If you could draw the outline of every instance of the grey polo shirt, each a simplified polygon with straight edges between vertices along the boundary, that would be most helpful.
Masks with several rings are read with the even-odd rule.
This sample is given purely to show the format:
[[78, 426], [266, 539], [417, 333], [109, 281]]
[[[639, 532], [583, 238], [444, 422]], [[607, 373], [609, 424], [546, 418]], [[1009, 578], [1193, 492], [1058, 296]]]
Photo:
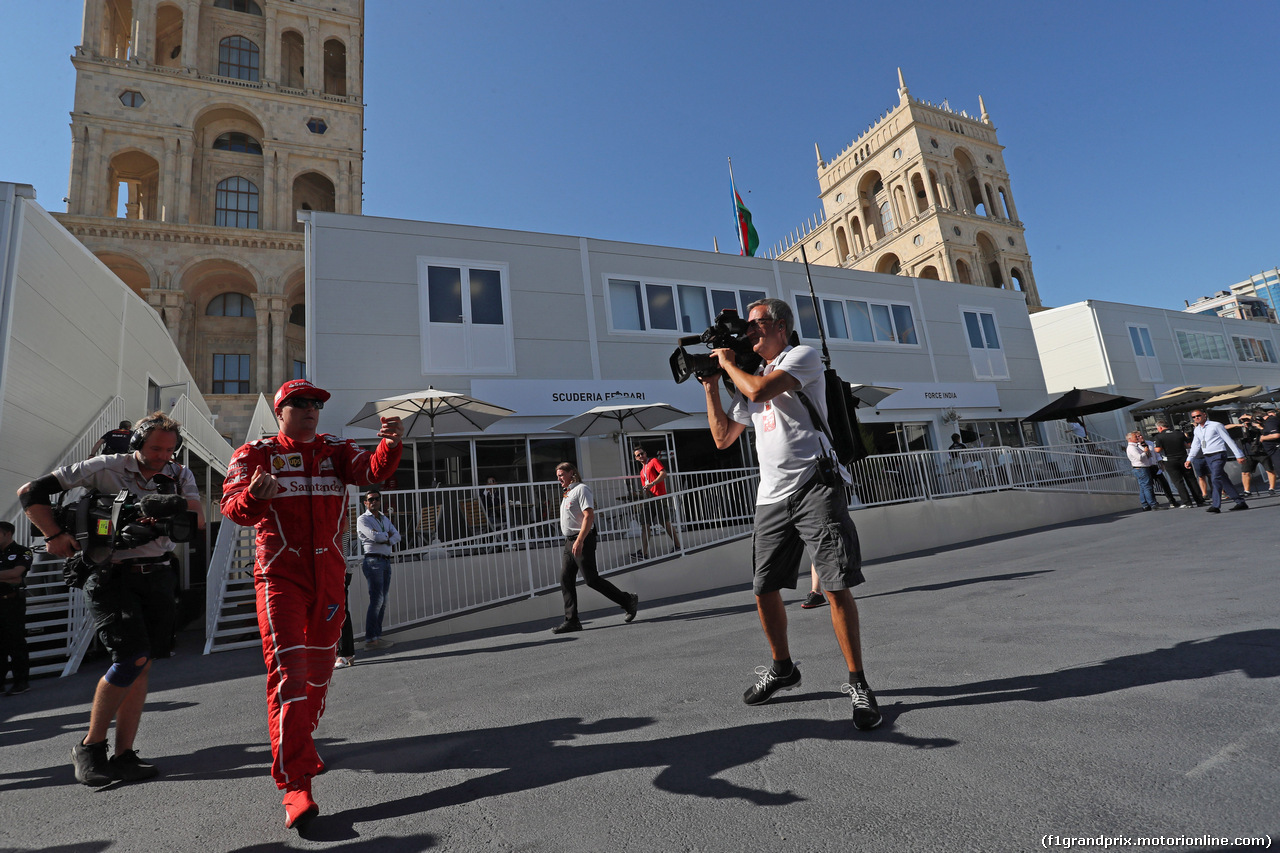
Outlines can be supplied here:
[[[159, 486], [154, 479], [144, 479], [134, 453], [96, 457], [55, 470], [52, 474], [65, 491], [75, 488], [95, 489], [101, 493], [113, 495], [125, 488], [137, 498], [161, 493]], [[168, 537], [160, 537], [137, 548], [117, 551], [113, 555], [113, 563], [129, 559], [164, 557], [176, 546]], [[175, 462], [169, 462], [161, 473], [177, 481], [176, 492], [189, 500], [199, 501], [200, 497], [196, 482], [191, 470]]]

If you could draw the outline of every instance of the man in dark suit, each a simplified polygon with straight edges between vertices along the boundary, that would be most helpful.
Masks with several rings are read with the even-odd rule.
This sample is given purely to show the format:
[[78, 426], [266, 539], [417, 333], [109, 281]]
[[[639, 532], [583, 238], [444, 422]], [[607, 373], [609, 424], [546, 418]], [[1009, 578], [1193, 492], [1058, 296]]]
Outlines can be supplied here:
[[1168, 479], [1178, 490], [1182, 507], [1189, 507], [1193, 501], [1198, 506], [1205, 506], [1204, 500], [1192, 471], [1186, 467], [1188, 441], [1183, 431], [1170, 429], [1167, 421], [1162, 420], [1157, 422], [1157, 432], [1153, 443], [1163, 457], [1160, 466]]

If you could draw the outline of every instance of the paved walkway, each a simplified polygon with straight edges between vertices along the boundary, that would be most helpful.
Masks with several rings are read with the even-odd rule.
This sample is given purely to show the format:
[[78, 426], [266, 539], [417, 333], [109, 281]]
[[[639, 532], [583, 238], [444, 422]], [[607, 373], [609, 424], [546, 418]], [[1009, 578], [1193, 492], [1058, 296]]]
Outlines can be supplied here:
[[[869, 675], [887, 716], [882, 728], [866, 735], [853, 729], [827, 610], [801, 611], [803, 589], [790, 596], [792, 648], [804, 674], [804, 686], [756, 709], [740, 703], [753, 669], [768, 658], [745, 577], [743, 587], [683, 600], [646, 601], [631, 626], [584, 588], [587, 631], [555, 638], [549, 622], [443, 640], [406, 641], [336, 674], [319, 738], [331, 771], [314, 786], [323, 811], [304, 838], [283, 829], [279, 796], [268, 776], [261, 659], [252, 650], [200, 657], [198, 635], [185, 636], [178, 657], [157, 665], [138, 750], [163, 769], [158, 781], [95, 792], [74, 783], [67, 754], [87, 722], [87, 703], [102, 666], [93, 662], [68, 680], [40, 679], [28, 695], [0, 700], [0, 847], [48, 850], [251, 851], [278, 849], [503, 851], [1036, 850], [1046, 837], [1265, 836], [1280, 843], [1280, 577], [1276, 553], [1280, 498], [1256, 500], [1252, 511], [1211, 516], [1197, 509], [1125, 514], [866, 566], [869, 582], [859, 590]], [[1213, 842], [1153, 849], [1221, 849]]]

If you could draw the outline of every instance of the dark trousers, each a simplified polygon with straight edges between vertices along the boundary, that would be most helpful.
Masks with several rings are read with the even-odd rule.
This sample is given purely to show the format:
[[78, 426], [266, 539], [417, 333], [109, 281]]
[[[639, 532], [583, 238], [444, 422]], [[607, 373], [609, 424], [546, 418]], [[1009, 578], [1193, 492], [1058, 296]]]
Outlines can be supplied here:
[[1175, 503], [1172, 490], [1169, 481], [1163, 476], [1159, 465], [1149, 466], [1153, 487], [1153, 492], [1156, 487], [1160, 488], [1171, 505]]
[[338, 656], [347, 658], [354, 657], [355, 651], [353, 630], [349, 602], [349, 587], [352, 577], [352, 572], [347, 572], [345, 576], [344, 608], [345, 616], [337, 651]]
[[1225, 451], [1205, 455], [1210, 472], [1211, 503], [1214, 508], [1220, 507], [1221, 499], [1221, 493], [1225, 492], [1235, 503], [1242, 503], [1243, 499], [1224, 470], [1228, 460], [1227, 453]]
[[1161, 467], [1169, 481], [1171, 481], [1177, 489], [1182, 502], [1186, 504], [1194, 503], [1198, 505], [1203, 505], [1203, 497], [1200, 493], [1199, 487], [1194, 474], [1192, 470], [1184, 466], [1185, 458], [1181, 459], [1166, 459], [1160, 463]]
[[576, 587], [576, 577], [580, 572], [587, 586], [625, 609], [630, 603], [630, 596], [622, 591], [610, 582], [600, 577], [597, 570], [595, 557], [598, 539], [596, 531], [592, 529], [585, 539], [581, 557], [574, 557], [573, 546], [577, 538], [576, 534], [568, 536], [564, 547], [561, 577], [561, 585], [564, 604], [566, 621], [575, 621], [579, 620]]
[[27, 684], [29, 676], [29, 659], [26, 641], [26, 627], [25, 590], [19, 589], [5, 595], [8, 597], [0, 598], [0, 685], [3, 685], [5, 674], [11, 670], [13, 674], [14, 685]]

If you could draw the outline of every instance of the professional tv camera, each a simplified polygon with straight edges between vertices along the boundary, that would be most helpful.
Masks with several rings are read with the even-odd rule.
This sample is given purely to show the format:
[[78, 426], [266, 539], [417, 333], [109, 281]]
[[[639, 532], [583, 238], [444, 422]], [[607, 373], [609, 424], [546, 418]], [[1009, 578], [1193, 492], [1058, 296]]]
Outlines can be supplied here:
[[54, 509], [55, 517], [62, 528], [77, 538], [84, 561], [90, 569], [102, 568], [109, 564], [114, 551], [136, 548], [164, 535], [175, 542], [192, 542], [198, 527], [198, 516], [187, 509], [186, 499], [182, 495], [170, 494], [147, 495], [139, 500], [126, 490], [122, 490], [114, 496], [92, 491], [75, 501]]
[[727, 348], [735, 352], [735, 365], [747, 373], [754, 373], [761, 363], [761, 358], [753, 351], [751, 341], [747, 338], [748, 322], [738, 316], [736, 310], [727, 308], [720, 311], [712, 325], [699, 335], [692, 335], [679, 338], [677, 348], [671, 356], [669, 362], [675, 383], [682, 383], [692, 376], [703, 378], [721, 371], [718, 359], [708, 353], [690, 353], [684, 348], [702, 343], [709, 349]]

